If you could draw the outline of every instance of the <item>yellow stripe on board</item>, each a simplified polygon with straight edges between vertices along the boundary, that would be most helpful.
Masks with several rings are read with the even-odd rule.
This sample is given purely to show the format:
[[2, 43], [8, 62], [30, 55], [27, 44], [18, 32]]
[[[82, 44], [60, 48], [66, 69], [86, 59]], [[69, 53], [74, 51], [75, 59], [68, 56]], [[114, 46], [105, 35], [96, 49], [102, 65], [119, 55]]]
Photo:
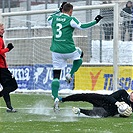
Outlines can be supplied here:
[[[99, 90], [113, 90], [113, 67], [111, 66], [82, 66], [75, 74], [75, 89], [73, 90], [94, 90], [92, 91]], [[119, 72], [118, 78], [119, 76], [118, 84], [119, 82], [118, 89], [125, 89], [129, 91], [132, 91], [133, 89], [133, 67], [131, 66], [119, 66]]]

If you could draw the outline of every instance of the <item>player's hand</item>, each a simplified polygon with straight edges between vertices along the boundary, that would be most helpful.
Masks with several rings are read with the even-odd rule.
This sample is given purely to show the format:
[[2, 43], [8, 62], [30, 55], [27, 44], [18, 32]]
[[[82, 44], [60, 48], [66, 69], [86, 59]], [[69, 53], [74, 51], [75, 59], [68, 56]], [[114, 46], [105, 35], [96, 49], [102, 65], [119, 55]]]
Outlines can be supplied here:
[[7, 46], [7, 47], [9, 50], [9, 51], [13, 49], [14, 47], [12, 43], [9, 43]]
[[68, 2], [63, 2], [59, 9], [60, 11], [61, 12], [62, 12], [63, 6]]
[[101, 15], [97, 15], [95, 18], [96, 22], [98, 23], [103, 17]]
[[126, 103], [124, 102], [120, 102], [118, 101], [114, 104], [118, 107], [119, 107], [124, 104]]
[[132, 108], [130, 106], [124, 111], [123, 115], [126, 116], [130, 116], [132, 113]]

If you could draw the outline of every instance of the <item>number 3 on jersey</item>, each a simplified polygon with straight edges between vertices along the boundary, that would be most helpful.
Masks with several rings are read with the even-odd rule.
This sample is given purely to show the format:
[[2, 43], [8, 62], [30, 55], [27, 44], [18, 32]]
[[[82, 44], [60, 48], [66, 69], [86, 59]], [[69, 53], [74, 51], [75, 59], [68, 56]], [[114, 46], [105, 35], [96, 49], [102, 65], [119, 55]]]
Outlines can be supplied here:
[[62, 30], [61, 32], [62, 26], [62, 24], [60, 23], [58, 23], [56, 24], [57, 30], [56, 38], [60, 38], [62, 35]]

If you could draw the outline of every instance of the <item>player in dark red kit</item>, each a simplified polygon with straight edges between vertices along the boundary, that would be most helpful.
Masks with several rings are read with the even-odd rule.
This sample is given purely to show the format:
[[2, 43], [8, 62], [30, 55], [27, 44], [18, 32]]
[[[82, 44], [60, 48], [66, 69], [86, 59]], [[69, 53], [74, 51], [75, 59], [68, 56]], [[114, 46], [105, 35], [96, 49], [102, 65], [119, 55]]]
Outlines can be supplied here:
[[7, 110], [5, 111], [10, 112], [16, 112], [15, 108], [14, 110], [11, 104], [10, 93], [11, 92], [12, 92], [18, 88], [18, 87], [17, 83], [15, 79], [12, 75], [8, 69], [8, 66], [7, 66], [5, 53], [11, 51], [14, 47], [12, 43], [10, 43], [6, 46], [8, 47], [5, 47], [3, 38], [4, 30], [4, 26], [1, 22], [0, 25], [0, 84], [1, 84], [3, 88], [1, 92], [0, 90], [0, 97], [3, 97], [7, 107]]
[[133, 106], [133, 93], [132, 91], [130, 95], [123, 89], [124, 90], [119, 90], [109, 95], [105, 95], [94, 93], [88, 93], [76, 94], [68, 96], [64, 98], [60, 98], [60, 101], [63, 102], [67, 102], [72, 101], [76, 102], [80, 101], [87, 102], [91, 103], [93, 105], [93, 109], [89, 110], [87, 109], [75, 108], [74, 106], [73, 110], [75, 114], [79, 114], [82, 113], [89, 116], [96, 116], [105, 117], [114, 116], [118, 114], [119, 114], [118, 109], [122, 104], [128, 104], [129, 106], [130, 107], [126, 109], [124, 113], [123, 111], [123, 116], [130, 116], [132, 114]]

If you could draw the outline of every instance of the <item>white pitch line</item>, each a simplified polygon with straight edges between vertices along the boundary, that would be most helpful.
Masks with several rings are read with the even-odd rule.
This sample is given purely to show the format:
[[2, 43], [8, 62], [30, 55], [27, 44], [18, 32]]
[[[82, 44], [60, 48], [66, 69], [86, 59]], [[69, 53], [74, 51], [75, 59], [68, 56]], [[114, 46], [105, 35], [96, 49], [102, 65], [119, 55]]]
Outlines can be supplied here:
[[0, 108], [4, 108], [5, 109], [7, 107], [0, 107]]
[[[25, 109], [25, 110], [38, 109], [42, 109], [53, 110], [53, 108], [48, 107], [50, 108], [47, 107], [43, 108], [14, 108], [20, 110]], [[69, 110], [70, 109], [71, 110], [73, 108], [59, 108], [62, 110], [67, 110], [65, 109]], [[6, 109], [6, 107], [0, 107], [2, 109]]]

